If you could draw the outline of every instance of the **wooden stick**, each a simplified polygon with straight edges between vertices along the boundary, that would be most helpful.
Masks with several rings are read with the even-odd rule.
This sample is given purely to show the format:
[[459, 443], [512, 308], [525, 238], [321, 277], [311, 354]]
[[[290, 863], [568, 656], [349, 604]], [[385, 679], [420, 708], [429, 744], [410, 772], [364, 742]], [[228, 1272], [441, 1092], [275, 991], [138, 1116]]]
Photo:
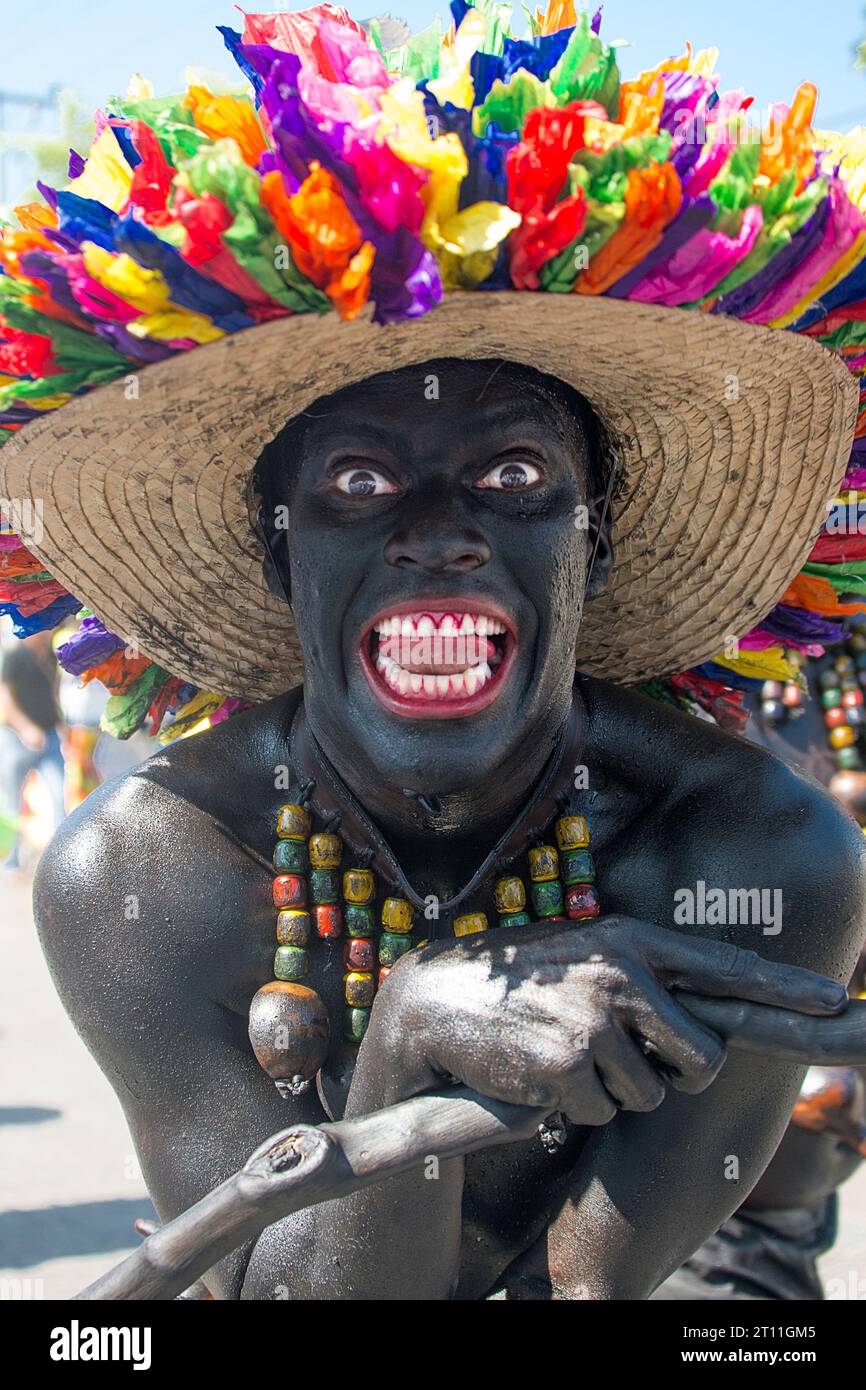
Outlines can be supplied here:
[[532, 1136], [548, 1112], [489, 1100], [462, 1086], [420, 1096], [361, 1118], [318, 1126], [298, 1125], [271, 1137], [253, 1153], [242, 1169], [185, 1212], [150, 1235], [135, 1252], [79, 1294], [81, 1300], [169, 1300], [180, 1294], [231, 1251], [259, 1236], [267, 1226], [302, 1208], [345, 1196], [365, 1186], [403, 1172], [433, 1156], [442, 1160]]

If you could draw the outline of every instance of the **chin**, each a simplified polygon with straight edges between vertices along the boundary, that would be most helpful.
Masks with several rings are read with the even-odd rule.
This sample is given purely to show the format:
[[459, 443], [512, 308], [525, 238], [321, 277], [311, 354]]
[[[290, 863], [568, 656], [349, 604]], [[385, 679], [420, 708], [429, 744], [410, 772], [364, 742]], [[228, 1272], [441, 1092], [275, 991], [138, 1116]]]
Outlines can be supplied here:
[[473, 730], [445, 721], [431, 721], [416, 727], [401, 717], [399, 727], [371, 715], [366, 705], [363, 721], [356, 731], [357, 740], [385, 782], [431, 796], [440, 797], [458, 796], [470, 788], [494, 779], [521, 741], [521, 733], [512, 719], [495, 717], [481, 730]]
[[375, 645], [370, 662], [354, 663], [350, 685], [353, 735], [384, 780], [431, 796], [453, 796], [494, 779], [545, 723], [545, 713], [562, 704], [562, 717], [568, 712], [571, 696], [571, 676], [563, 676], [562, 701], [557, 701], [550, 690], [548, 670], [543, 685], [536, 664], [525, 655], [503, 644], [502, 675], [467, 709], [460, 697], [443, 708], [431, 708], [432, 698], [414, 705], [382, 689], [381, 671], [374, 675]]

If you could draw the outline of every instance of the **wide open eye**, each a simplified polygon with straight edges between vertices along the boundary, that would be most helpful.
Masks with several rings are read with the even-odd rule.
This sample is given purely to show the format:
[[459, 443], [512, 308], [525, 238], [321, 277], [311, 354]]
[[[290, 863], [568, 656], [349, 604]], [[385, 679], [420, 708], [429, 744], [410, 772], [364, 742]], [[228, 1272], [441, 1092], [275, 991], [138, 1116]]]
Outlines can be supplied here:
[[542, 478], [541, 469], [529, 462], [510, 459], [494, 466], [491, 470], [475, 483], [475, 487], [493, 489], [512, 492], [523, 491], [535, 487]]
[[347, 467], [334, 474], [332, 479], [337, 489], [345, 495], [364, 498], [392, 494], [398, 491], [397, 486], [389, 479], [375, 470], [361, 467]]

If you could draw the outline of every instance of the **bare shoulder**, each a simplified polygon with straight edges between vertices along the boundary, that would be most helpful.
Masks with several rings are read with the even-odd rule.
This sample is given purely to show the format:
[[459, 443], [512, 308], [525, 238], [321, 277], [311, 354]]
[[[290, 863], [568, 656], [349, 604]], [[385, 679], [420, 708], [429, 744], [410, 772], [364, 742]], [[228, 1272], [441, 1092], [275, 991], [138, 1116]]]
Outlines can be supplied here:
[[106, 988], [144, 1001], [156, 993], [163, 1001], [171, 978], [224, 995], [217, 968], [221, 943], [236, 959], [240, 901], [246, 914], [267, 909], [269, 824], [273, 816], [274, 763], [286, 740], [280, 735], [282, 712], [263, 706], [214, 729], [160, 751], [137, 768], [94, 792], [64, 823], [42, 857], [34, 885], [35, 914], [42, 945], [59, 990], [74, 1018], [98, 1004]]
[[[847, 811], [814, 780], [762, 748], [706, 722], [640, 695], [593, 682], [599, 709], [598, 730], [605, 757], [624, 762], [624, 774], [650, 793], [642, 833], [650, 834], [664, 865], [661, 905], [685, 906], [684, 919], [670, 922], [696, 934], [724, 937], [769, 957], [805, 965], [848, 981], [866, 934], [866, 847], [863, 832]], [[695, 920], [688, 921], [689, 893], [694, 896]]]

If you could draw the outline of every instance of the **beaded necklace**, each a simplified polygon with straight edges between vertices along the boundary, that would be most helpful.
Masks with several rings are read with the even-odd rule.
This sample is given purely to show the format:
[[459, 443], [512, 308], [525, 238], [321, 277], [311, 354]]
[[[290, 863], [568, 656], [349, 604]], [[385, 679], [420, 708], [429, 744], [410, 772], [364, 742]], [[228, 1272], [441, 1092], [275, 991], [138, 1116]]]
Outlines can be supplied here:
[[[314, 830], [309, 804], [312, 783], [292, 802], [280, 807], [277, 818], [273, 889], [276, 924], [275, 979], [256, 992], [250, 1008], [249, 1035], [258, 1061], [283, 1096], [304, 1094], [328, 1054], [330, 1031], [327, 1012], [317, 993], [303, 984], [309, 972], [310, 943], [315, 935], [333, 950], [343, 936], [344, 1038], [359, 1045], [368, 1027], [374, 996], [398, 960], [409, 951], [427, 943], [414, 935], [415, 910], [406, 897], [381, 896], [375, 873], [367, 866], [373, 851], [360, 855], [356, 864], [343, 868], [344, 846], [333, 817], [320, 830]], [[584, 816], [564, 813], [555, 821], [555, 844], [539, 842], [528, 850], [529, 896], [522, 876], [504, 872], [492, 886], [498, 927], [520, 927], [534, 921], [582, 921], [600, 915], [589, 830]], [[471, 910], [453, 918], [452, 929], [458, 939], [489, 930], [488, 914]]]
[[[858, 629], [847, 636], [842, 649], [831, 656], [829, 661], [819, 669], [818, 677], [828, 741], [840, 771], [863, 770], [866, 750], [866, 711], [863, 692], [866, 687], [866, 632]], [[772, 727], [780, 725], [789, 716], [802, 714], [805, 703], [805, 681], [802, 677], [798, 682], [765, 682], [762, 688], [761, 716], [764, 722]]]

